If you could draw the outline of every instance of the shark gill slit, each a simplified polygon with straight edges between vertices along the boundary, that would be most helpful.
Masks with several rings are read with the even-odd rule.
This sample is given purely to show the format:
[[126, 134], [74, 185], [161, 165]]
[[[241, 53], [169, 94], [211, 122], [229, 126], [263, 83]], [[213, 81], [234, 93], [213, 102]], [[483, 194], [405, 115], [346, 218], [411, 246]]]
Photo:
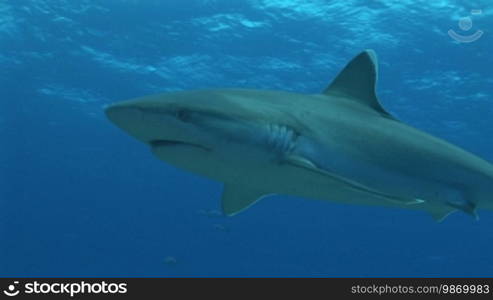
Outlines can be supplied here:
[[280, 154], [284, 156], [289, 155], [293, 150], [296, 144], [296, 141], [299, 135], [296, 131], [289, 127], [284, 125], [276, 124], [268, 124], [268, 137], [267, 142], [268, 146], [272, 148], [275, 152]]

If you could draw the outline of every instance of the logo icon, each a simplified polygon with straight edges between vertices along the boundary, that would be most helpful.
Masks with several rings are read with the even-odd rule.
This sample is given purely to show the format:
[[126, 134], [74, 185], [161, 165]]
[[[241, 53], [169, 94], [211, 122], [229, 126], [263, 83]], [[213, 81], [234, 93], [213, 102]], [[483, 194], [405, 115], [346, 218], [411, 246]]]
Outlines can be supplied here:
[[5, 295], [10, 296], [16, 296], [21, 292], [18, 290], [16, 290], [16, 285], [20, 282], [18, 281], [14, 281], [14, 284], [10, 284], [7, 289], [3, 291]]
[[[451, 29], [448, 32], [449, 36], [458, 42], [463, 43], [469, 43], [473, 42], [477, 40], [482, 36], [484, 32], [480, 30], [478, 30], [474, 33], [470, 35], [462, 35], [458, 33]], [[459, 28], [464, 31], [469, 31], [472, 27], [473, 23], [471, 17], [467, 16], [469, 17], [464, 17], [459, 20]], [[478, 15], [482, 14], [482, 10], [475, 9], [471, 11], [471, 15]]]

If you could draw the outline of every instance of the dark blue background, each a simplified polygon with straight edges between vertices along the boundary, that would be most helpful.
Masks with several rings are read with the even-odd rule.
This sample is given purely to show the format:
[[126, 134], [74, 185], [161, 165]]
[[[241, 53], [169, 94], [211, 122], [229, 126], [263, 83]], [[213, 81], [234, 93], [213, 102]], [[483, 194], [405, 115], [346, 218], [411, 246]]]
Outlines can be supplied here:
[[[493, 273], [493, 213], [480, 211], [480, 222], [458, 212], [439, 225], [423, 213], [385, 208], [350, 206], [283, 196], [270, 197], [232, 219], [218, 215], [221, 184], [176, 169], [154, 158], [145, 145], [136, 142], [106, 120], [101, 110], [105, 104], [162, 91], [218, 87], [268, 88], [310, 93], [322, 91], [344, 64], [363, 49], [374, 48], [380, 57], [379, 95], [384, 106], [401, 120], [457, 144], [493, 162], [493, 140], [492, 7], [489, 1], [407, 1], [202, 0], [131, 1], [5, 0], [0, 3], [0, 205], [0, 276], [487, 276]], [[456, 44], [446, 33], [451, 28], [459, 32], [458, 19], [469, 15], [471, 9], [483, 9], [482, 16], [473, 16], [474, 30], [483, 29], [485, 36], [472, 44]]]

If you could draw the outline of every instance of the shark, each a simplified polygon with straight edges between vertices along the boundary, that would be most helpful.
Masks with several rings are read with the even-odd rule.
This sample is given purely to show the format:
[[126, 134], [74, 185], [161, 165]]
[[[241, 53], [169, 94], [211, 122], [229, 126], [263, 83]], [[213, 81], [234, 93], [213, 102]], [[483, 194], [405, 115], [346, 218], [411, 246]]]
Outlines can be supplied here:
[[131, 136], [149, 146], [152, 152], [157, 158], [177, 167], [224, 183], [221, 205], [224, 214], [231, 216], [243, 211], [266, 196], [277, 194], [293, 195], [298, 197], [350, 204], [400, 208], [428, 212], [436, 221], [441, 221], [454, 211], [461, 211], [476, 218], [478, 209], [493, 209], [493, 166], [487, 161], [448, 142], [401, 122], [384, 108], [379, 101], [376, 92], [378, 73], [377, 57], [373, 50], [365, 50], [351, 60], [321, 94], [304, 94], [281, 91], [246, 89], [212, 89], [172, 92], [146, 96], [112, 104], [104, 109], [109, 120]]

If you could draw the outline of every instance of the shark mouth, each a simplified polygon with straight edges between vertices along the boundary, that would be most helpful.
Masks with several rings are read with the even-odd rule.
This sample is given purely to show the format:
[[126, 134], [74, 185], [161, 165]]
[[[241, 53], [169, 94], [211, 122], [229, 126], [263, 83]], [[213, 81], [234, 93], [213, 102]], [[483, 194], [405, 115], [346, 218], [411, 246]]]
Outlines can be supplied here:
[[152, 140], [148, 143], [154, 148], [155, 147], [175, 147], [180, 146], [193, 147], [199, 148], [205, 151], [210, 151], [212, 150], [204, 146], [198, 144], [190, 143], [182, 141], [174, 140]]

